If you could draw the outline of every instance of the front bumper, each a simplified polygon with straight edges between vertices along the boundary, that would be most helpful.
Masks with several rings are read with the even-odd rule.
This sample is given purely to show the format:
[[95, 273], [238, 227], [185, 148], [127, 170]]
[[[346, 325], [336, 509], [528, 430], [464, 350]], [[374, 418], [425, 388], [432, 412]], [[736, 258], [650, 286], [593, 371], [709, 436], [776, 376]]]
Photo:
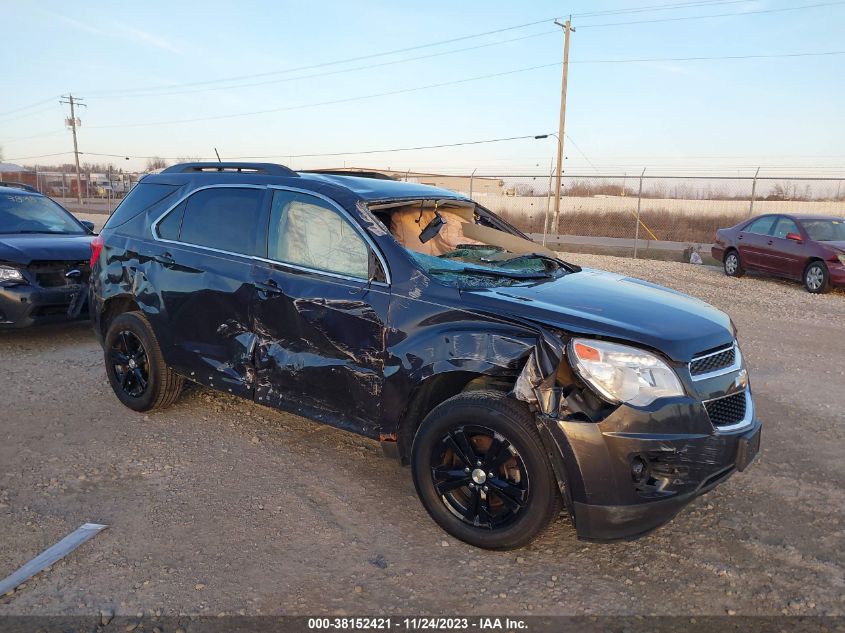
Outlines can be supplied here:
[[840, 287], [845, 287], [845, 265], [834, 263], [828, 264], [828, 278], [831, 286]]
[[[721, 432], [714, 428], [702, 404], [687, 398], [680, 398], [655, 408], [643, 409], [623, 405], [599, 423], [541, 417], [541, 430], [549, 452], [552, 456], [579, 539], [601, 541], [637, 538], [666, 523], [694, 498], [712, 489], [752, 461], [759, 445], [761, 425], [751, 412], [747, 424], [730, 432]], [[633, 468], [635, 461], [641, 461], [644, 466], [642, 475], [636, 477]]]
[[[61, 322], [71, 320], [67, 314], [71, 305], [80, 295], [88, 296], [84, 285], [70, 285], [52, 288], [42, 288], [32, 285], [0, 285], [0, 329], [12, 329], [28, 327], [36, 324]], [[77, 318], [87, 318], [87, 312], [83, 309]]]

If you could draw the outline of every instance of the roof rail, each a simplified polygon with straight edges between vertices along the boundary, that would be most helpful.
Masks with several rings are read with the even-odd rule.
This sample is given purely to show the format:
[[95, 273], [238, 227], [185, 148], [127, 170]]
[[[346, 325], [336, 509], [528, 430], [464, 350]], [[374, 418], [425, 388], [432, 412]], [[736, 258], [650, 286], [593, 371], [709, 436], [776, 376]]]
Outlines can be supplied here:
[[241, 173], [251, 173], [276, 176], [292, 177], [299, 176], [296, 172], [283, 165], [271, 163], [250, 163], [228, 162], [192, 162], [178, 164], [168, 167], [159, 173], [175, 173], [232, 172]]
[[360, 177], [383, 180], [398, 180], [396, 178], [378, 171], [362, 169], [306, 169], [308, 170], [301, 170], [306, 173], [312, 173], [324, 175], [347, 176], [353, 176]]

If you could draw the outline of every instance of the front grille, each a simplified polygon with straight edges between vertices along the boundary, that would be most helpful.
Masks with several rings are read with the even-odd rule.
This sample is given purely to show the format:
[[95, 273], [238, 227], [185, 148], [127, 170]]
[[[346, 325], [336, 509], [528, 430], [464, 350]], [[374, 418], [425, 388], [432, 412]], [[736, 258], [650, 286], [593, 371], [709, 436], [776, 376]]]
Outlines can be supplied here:
[[735, 394], [706, 402], [704, 404], [711, 421], [714, 426], [727, 426], [739, 423], [745, 418], [746, 410], [746, 396], [745, 392], [740, 392]]
[[[80, 284], [86, 282], [90, 272], [88, 262], [59, 262], [55, 263], [39, 263], [30, 265], [29, 270], [34, 274], [37, 285], [43, 288], [49, 288]], [[65, 275], [72, 270], [79, 270], [81, 275], [69, 278]]]
[[722, 351], [693, 359], [690, 364], [690, 372], [692, 376], [704, 375], [722, 369], [732, 366], [736, 360], [736, 347], [732, 345], [731, 347]]

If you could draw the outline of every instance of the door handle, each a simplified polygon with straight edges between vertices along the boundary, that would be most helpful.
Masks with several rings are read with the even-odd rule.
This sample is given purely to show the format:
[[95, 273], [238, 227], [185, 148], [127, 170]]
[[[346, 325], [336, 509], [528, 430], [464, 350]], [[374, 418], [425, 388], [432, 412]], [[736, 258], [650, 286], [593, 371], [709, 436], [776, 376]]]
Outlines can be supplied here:
[[770, 245], [774, 244], [773, 243], [773, 240], [768, 240], [767, 244]]
[[738, 240], [742, 240], [743, 238], [742, 234], [741, 236], [740, 234], [738, 237]]
[[283, 293], [277, 282], [272, 279], [270, 279], [262, 283], [256, 283], [256, 287], [258, 290], [266, 295], [279, 295]]

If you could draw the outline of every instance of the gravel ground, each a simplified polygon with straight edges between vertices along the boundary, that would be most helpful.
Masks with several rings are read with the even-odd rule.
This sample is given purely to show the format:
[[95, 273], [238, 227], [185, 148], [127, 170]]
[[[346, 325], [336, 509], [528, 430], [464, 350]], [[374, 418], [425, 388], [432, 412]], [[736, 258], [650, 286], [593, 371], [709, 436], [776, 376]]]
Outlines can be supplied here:
[[85, 323], [0, 334], [2, 420], [0, 438], [0, 576], [4, 576], [85, 521], [105, 522], [111, 527], [52, 568], [0, 600], [0, 614], [91, 614], [103, 609], [123, 614], [343, 614], [845, 614], [843, 555], [845, 548], [845, 368], [843, 364], [845, 292], [813, 297], [796, 284], [755, 277], [728, 279], [716, 269], [664, 262], [646, 262], [578, 254], [568, 258], [580, 264], [627, 273], [689, 292], [729, 312], [738, 326], [764, 428], [762, 451], [756, 463], [689, 507], [669, 525], [634, 543], [588, 544], [577, 541], [569, 524], [561, 519], [536, 543], [517, 552], [495, 553], [474, 549], [445, 535], [427, 516], [415, 496], [409, 471], [382, 457], [376, 442], [200, 388], [192, 388], [171, 410], [146, 417], [119, 405], [106, 383], [101, 352]]

